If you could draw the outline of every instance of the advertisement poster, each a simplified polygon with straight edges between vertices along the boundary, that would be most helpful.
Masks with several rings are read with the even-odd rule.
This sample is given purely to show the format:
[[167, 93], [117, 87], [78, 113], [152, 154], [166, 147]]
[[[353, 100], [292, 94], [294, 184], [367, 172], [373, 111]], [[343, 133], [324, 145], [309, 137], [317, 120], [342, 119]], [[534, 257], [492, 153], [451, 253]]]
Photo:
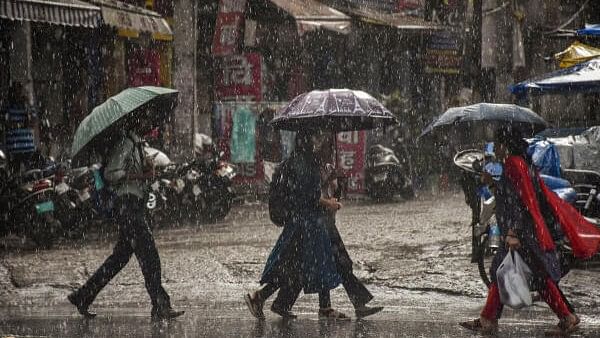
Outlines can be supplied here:
[[246, 4], [246, 0], [221, 0], [219, 6], [219, 11], [217, 17], [214, 36], [213, 38], [212, 53], [215, 56], [225, 56], [237, 53], [243, 37], [244, 15]]
[[236, 171], [237, 175], [234, 180], [234, 184], [252, 184], [261, 183], [265, 180], [262, 155], [258, 146], [263, 136], [258, 133], [259, 128], [257, 128], [258, 116], [266, 110], [277, 110], [283, 103], [276, 103], [272, 104], [266, 103], [219, 102], [214, 105], [212, 118], [213, 136], [216, 141], [220, 151], [224, 151], [224, 159], [231, 162], [236, 165]]
[[158, 51], [147, 48], [136, 47], [128, 53], [128, 58], [127, 62], [128, 66], [128, 85], [134, 87], [148, 85], [160, 86], [160, 55]]
[[352, 194], [363, 193], [365, 192], [364, 180], [365, 176], [365, 159], [366, 137], [366, 131], [350, 131], [337, 134], [337, 165], [348, 179], [348, 193]]
[[226, 56], [221, 59], [220, 68], [215, 77], [216, 96], [218, 100], [239, 100], [254, 101], [258, 102], [262, 100], [262, 58], [260, 53], [247, 53], [246, 54]]

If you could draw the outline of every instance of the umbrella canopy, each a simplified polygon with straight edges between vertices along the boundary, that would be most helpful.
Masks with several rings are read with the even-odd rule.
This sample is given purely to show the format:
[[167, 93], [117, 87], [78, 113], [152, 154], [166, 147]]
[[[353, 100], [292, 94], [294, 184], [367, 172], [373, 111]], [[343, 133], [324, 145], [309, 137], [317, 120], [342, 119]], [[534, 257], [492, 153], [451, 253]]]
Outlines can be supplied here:
[[596, 92], [600, 91], [600, 58], [595, 58], [586, 62], [578, 64], [574, 66], [553, 72], [509, 86], [509, 89], [513, 94], [521, 96], [526, 96], [529, 92], [542, 94], [547, 93], [589, 92]]
[[147, 130], [148, 125], [163, 122], [176, 105], [178, 91], [173, 89], [147, 86], [126, 89], [95, 108], [79, 125], [75, 134], [71, 149], [71, 156], [74, 161], [83, 157], [86, 152], [93, 149], [94, 145], [110, 141], [111, 133], [124, 129], [134, 129]]
[[531, 110], [527, 108], [512, 104], [502, 104], [481, 103], [468, 106], [451, 108], [426, 127], [419, 138], [430, 134], [443, 135], [444, 137], [457, 136], [462, 139], [466, 136], [472, 139], [487, 137], [493, 137], [493, 132], [502, 125], [510, 125], [522, 131], [526, 137], [531, 136], [538, 132], [547, 128], [548, 124], [545, 120]]
[[368, 129], [395, 124], [396, 120], [389, 110], [384, 107], [380, 102], [365, 92], [347, 89], [330, 89], [322, 91], [317, 90], [299, 95], [277, 112], [270, 124], [276, 128], [290, 131], [309, 130], [328, 130], [336, 132], [355, 130]]

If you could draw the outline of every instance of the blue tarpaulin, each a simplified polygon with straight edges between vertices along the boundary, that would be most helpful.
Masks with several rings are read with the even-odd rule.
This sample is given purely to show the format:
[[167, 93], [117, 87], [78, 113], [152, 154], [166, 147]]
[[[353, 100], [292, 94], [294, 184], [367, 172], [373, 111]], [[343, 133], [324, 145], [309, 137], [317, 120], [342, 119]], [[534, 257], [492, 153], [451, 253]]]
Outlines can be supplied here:
[[525, 96], [529, 93], [541, 94], [554, 93], [585, 92], [596, 92], [600, 91], [600, 58], [596, 58], [591, 60], [571, 67], [556, 71], [528, 80], [510, 86], [509, 89], [513, 94], [520, 96]]
[[585, 28], [577, 30], [577, 35], [582, 36], [600, 36], [600, 24], [595, 24], [591, 25], [586, 25]]

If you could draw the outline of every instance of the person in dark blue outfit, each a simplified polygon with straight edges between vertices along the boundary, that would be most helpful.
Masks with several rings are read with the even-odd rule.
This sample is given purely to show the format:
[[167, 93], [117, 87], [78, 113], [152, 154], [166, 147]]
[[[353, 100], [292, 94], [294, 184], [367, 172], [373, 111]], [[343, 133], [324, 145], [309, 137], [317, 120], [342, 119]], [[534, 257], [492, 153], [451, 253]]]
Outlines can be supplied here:
[[263, 287], [257, 291], [245, 295], [245, 300], [252, 314], [259, 319], [265, 318], [262, 309], [265, 301], [280, 288], [279, 292], [271, 308], [272, 311], [284, 317], [295, 317], [290, 311], [302, 289], [306, 293], [318, 293], [335, 288], [339, 285], [341, 278], [336, 269], [331, 243], [327, 230], [318, 220], [323, 211], [320, 205], [321, 193], [321, 183], [319, 163], [315, 153], [315, 148], [320, 146], [321, 142], [318, 135], [304, 132], [298, 132], [295, 149], [285, 165], [289, 170], [283, 172], [289, 191], [290, 221], [283, 225], [283, 230], [270, 254], [265, 266], [260, 282]]

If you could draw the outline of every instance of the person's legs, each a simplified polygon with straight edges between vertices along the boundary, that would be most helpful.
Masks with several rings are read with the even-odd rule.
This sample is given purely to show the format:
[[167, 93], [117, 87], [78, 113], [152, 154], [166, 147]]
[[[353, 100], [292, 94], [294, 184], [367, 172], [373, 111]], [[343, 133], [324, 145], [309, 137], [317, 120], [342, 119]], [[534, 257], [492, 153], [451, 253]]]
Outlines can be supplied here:
[[544, 287], [540, 289], [539, 293], [544, 300], [549, 306], [559, 319], [558, 325], [553, 329], [548, 331], [547, 334], [555, 336], [558, 335], [560, 336], [574, 332], [578, 329], [580, 321], [574, 310], [555, 282], [551, 278], [547, 277], [545, 281]]
[[69, 301], [77, 307], [80, 313], [86, 316], [94, 316], [87, 310], [98, 294], [127, 264], [133, 252], [131, 245], [125, 230], [120, 225], [119, 237], [112, 253], [88, 280], [84, 285], [68, 296]]
[[327, 224], [328, 232], [332, 246], [332, 250], [337, 270], [342, 279], [342, 284], [349, 298], [355, 309], [356, 316], [360, 318], [374, 314], [382, 310], [384, 307], [367, 307], [366, 304], [372, 300], [373, 296], [360, 280], [353, 274], [353, 263], [346, 249], [340, 234], [335, 224], [335, 217], [332, 217]]
[[256, 298], [264, 302], [267, 299], [275, 293], [279, 288], [279, 284], [273, 282], [269, 282], [269, 283], [264, 284], [261, 288], [256, 291], [255, 292], [252, 298]]
[[540, 295], [558, 317], [560, 319], [565, 318], [574, 313], [573, 309], [564, 296], [560, 290], [555, 282], [549, 278], [546, 279], [545, 287], [540, 291]]
[[274, 301], [271, 308], [272, 311], [285, 317], [292, 315], [290, 312], [298, 297], [303, 288], [300, 280], [290, 278], [286, 283], [281, 286], [275, 300]]
[[490, 321], [497, 321], [501, 316], [503, 308], [503, 304], [500, 301], [499, 289], [496, 283], [492, 283], [489, 288], [486, 303], [481, 313], [481, 317], [486, 319]]
[[326, 309], [331, 308], [331, 303], [330, 290], [321, 290], [323, 291], [319, 292], [319, 305], [320, 309]]
[[489, 288], [486, 303], [481, 313], [479, 318], [474, 320], [460, 323], [460, 325], [467, 329], [485, 334], [492, 334], [498, 331], [498, 320], [500, 317], [502, 312], [503, 306], [500, 301], [499, 289], [496, 283], [494, 281]]
[[167, 319], [174, 318], [183, 314], [183, 311], [174, 311], [171, 306], [170, 298], [163, 286], [161, 280], [162, 274], [160, 258], [150, 227], [147, 222], [145, 216], [145, 208], [142, 200], [131, 196], [126, 203], [126, 212], [122, 214], [123, 222], [127, 223], [128, 234], [132, 240], [132, 247], [140, 266], [144, 279], [146, 288], [151, 300], [152, 306], [152, 310], [151, 314], [153, 319]]

